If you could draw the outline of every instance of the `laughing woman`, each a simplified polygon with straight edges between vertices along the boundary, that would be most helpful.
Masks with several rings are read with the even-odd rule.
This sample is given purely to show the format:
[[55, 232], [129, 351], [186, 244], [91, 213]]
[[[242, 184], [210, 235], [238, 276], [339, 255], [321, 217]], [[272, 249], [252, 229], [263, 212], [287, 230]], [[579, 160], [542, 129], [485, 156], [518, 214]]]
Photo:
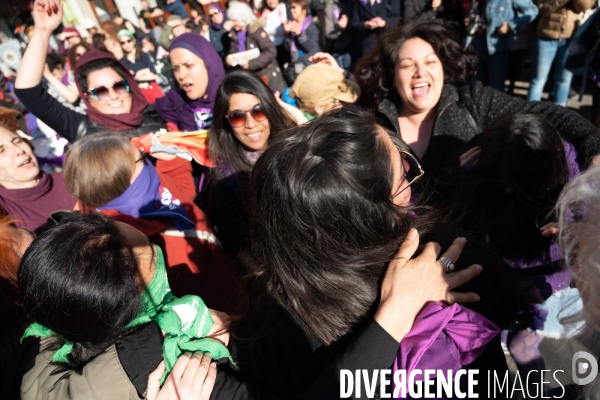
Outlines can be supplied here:
[[175, 78], [182, 89], [172, 89], [161, 99], [157, 100], [156, 107], [161, 116], [172, 128], [182, 131], [194, 131], [200, 129], [208, 129], [212, 123], [213, 110], [217, 89], [225, 74], [221, 59], [210, 43], [201, 36], [191, 33], [184, 33], [173, 40], [169, 49], [171, 62]]

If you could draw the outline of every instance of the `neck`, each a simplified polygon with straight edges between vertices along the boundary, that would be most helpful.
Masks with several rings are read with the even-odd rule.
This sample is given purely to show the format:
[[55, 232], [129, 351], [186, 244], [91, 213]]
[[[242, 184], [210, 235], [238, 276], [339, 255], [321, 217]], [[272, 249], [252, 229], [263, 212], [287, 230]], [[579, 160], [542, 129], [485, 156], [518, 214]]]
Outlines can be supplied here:
[[0, 182], [0, 186], [5, 187], [3, 188], [11, 190], [18, 189], [25, 189], [32, 188], [38, 185], [40, 179], [39, 175], [38, 177], [31, 181], [23, 182]]
[[433, 120], [435, 116], [434, 113], [434, 109], [419, 113], [412, 112], [401, 106], [399, 106], [398, 111], [398, 118], [402, 118], [407, 120], [414, 124], [419, 124], [424, 122]]

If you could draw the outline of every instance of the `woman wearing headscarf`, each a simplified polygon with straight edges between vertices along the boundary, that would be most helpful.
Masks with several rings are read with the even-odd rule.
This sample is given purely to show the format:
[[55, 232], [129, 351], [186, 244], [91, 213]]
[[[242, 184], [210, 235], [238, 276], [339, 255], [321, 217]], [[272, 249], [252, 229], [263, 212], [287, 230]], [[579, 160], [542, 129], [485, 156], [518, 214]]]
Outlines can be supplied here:
[[182, 131], [194, 131], [200, 129], [208, 129], [211, 124], [213, 108], [217, 90], [224, 77], [225, 73], [221, 59], [210, 43], [201, 36], [191, 33], [185, 33], [175, 39], [169, 48], [172, 67], [175, 77], [181, 88], [169, 91], [166, 96], [156, 101], [156, 108], [161, 117], [166, 121], [169, 127]]
[[218, 3], [213, 3], [208, 6], [208, 12], [210, 20], [210, 30], [209, 28], [210, 41], [217, 53], [223, 58], [229, 54], [230, 40], [228, 33], [233, 28], [233, 22], [229, 20], [226, 13]]
[[86, 116], [68, 109], [47, 93], [42, 84], [42, 77], [47, 46], [52, 32], [61, 22], [63, 10], [59, 2], [54, 7], [54, 11], [46, 12], [43, 3], [37, 0], [32, 13], [36, 26], [32, 39], [23, 57], [22, 68], [16, 82], [16, 93], [28, 110], [62, 136], [72, 142], [88, 134], [108, 129], [112, 131], [122, 132], [127, 131], [129, 135], [136, 136], [150, 132], [154, 132], [165, 127], [164, 122], [153, 107], [149, 105], [128, 69], [111, 54], [98, 50], [88, 52], [81, 57], [75, 67], [75, 79], [80, 96], [87, 108]]

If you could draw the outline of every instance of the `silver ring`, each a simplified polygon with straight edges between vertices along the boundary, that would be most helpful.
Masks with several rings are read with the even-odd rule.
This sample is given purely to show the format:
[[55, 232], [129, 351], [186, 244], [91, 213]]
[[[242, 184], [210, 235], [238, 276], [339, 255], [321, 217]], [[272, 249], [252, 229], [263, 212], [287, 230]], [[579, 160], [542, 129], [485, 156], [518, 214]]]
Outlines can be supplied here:
[[441, 261], [445, 267], [446, 268], [446, 272], [450, 272], [454, 270], [455, 269], [455, 265], [453, 261], [446, 257], [441, 257]]

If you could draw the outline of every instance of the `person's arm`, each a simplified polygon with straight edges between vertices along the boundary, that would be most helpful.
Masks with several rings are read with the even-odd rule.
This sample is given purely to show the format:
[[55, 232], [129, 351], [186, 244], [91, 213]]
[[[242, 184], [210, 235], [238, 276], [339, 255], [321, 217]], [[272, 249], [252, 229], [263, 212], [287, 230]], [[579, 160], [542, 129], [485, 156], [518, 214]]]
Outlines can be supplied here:
[[358, 33], [362, 33], [366, 30], [365, 23], [366, 21], [362, 20], [360, 14], [360, 9], [361, 5], [359, 0], [353, 0], [352, 17], [351, 15], [350, 22], [351, 20], [350, 26], [352, 30]]
[[301, 58], [302, 62], [306, 65], [310, 64], [308, 58], [320, 51], [319, 40], [319, 31], [315, 24], [311, 23], [307, 28], [304, 33], [298, 36], [298, 41], [303, 51], [303, 54]]
[[551, 13], [555, 12], [566, 5], [570, 0], [541, 0], [538, 2], [538, 6], [541, 15], [547, 15]]
[[334, 5], [329, 3], [325, 8], [324, 13], [324, 34], [327, 40], [337, 40], [343, 31], [337, 24], [333, 17]]
[[66, 99], [69, 103], [73, 104], [79, 99], [79, 95], [78, 91], [76, 87], [72, 88], [66, 86], [52, 74], [46, 64], [43, 75], [46, 80], [57, 90], [60, 95]]
[[525, 111], [543, 113], [556, 128], [561, 136], [572, 143], [576, 148], [578, 155], [578, 164], [585, 169], [590, 163], [592, 158], [600, 153], [600, 129], [595, 128], [593, 124], [576, 112], [565, 107], [559, 106], [549, 102], [528, 102], [520, 98], [511, 96], [488, 87], [484, 87], [478, 82], [460, 90], [468, 90], [473, 101], [472, 105], [464, 104], [475, 108], [475, 117], [483, 129], [498, 117], [510, 112]]
[[24, 53], [15, 83], [15, 88], [22, 89], [31, 88], [37, 85], [41, 82], [46, 62], [47, 50], [52, 33], [61, 24], [63, 13], [63, 7], [60, 1], [56, 0], [36, 0], [33, 6], [32, 16], [35, 24], [35, 28], [31, 39]]
[[275, 46], [266, 33], [263, 28], [259, 28], [254, 34], [258, 39], [257, 43], [260, 51], [260, 55], [255, 59], [249, 61], [247, 69], [251, 71], [256, 71], [264, 68], [276, 59], [277, 51]]
[[159, 152], [149, 154], [158, 159], [156, 166], [157, 173], [167, 175], [173, 180], [177, 182], [177, 186], [181, 189], [178, 192], [179, 196], [178, 197], [182, 204], [193, 204], [196, 193], [196, 191], [192, 175], [192, 167], [191, 162], [179, 157], [175, 157], [173, 154], [167, 155], [166, 153]]
[[537, 16], [539, 12], [538, 7], [534, 4], [532, 0], [513, 0], [513, 6], [516, 11], [515, 16], [512, 20], [507, 22], [511, 30], [514, 32], [519, 28], [523, 26], [528, 23], [532, 22]]

